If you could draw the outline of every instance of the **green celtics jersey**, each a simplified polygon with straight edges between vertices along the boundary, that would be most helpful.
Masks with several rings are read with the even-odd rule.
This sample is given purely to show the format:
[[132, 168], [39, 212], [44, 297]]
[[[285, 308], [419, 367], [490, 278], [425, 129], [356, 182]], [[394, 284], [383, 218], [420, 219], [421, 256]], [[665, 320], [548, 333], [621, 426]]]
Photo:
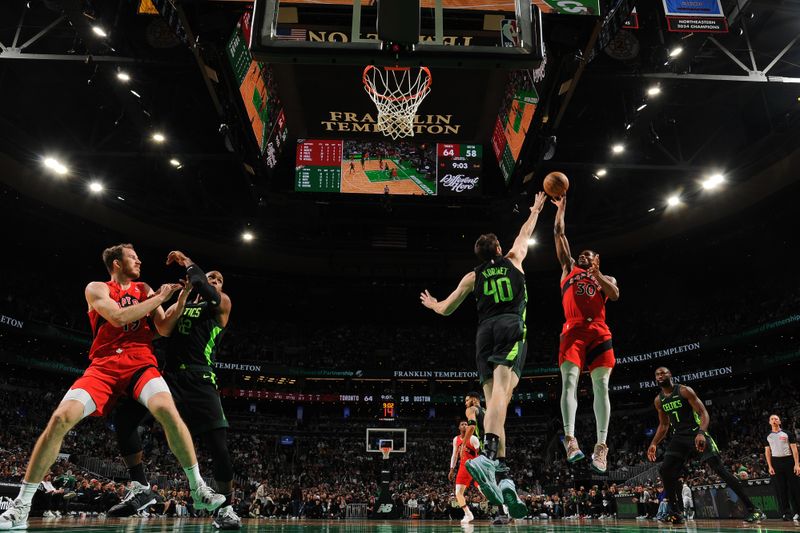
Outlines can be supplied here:
[[474, 295], [476, 299], [479, 323], [496, 316], [507, 314], [515, 314], [525, 318], [527, 294], [524, 274], [514, 266], [510, 260], [504, 257], [499, 256], [482, 264], [475, 269], [475, 278]]
[[215, 311], [207, 302], [203, 301], [197, 303], [187, 303], [170, 337], [167, 353], [167, 368], [185, 368], [191, 365], [213, 367], [218, 348], [224, 329], [218, 322]]
[[659, 393], [659, 398], [662, 410], [666, 413], [669, 418], [670, 424], [674, 434], [679, 435], [695, 435], [699, 429], [701, 421], [700, 417], [693, 409], [688, 400], [680, 396], [681, 384], [675, 384], [671, 395], [665, 395], [663, 391]]

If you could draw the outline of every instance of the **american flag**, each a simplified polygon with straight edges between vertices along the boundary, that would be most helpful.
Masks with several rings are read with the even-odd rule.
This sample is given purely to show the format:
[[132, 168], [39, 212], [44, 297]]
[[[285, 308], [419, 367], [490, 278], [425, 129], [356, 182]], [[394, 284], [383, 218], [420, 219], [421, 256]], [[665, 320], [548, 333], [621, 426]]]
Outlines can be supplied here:
[[276, 34], [275, 38], [279, 40], [290, 40], [303, 41], [307, 40], [307, 30], [303, 29], [287, 28], [279, 28], [276, 30]]

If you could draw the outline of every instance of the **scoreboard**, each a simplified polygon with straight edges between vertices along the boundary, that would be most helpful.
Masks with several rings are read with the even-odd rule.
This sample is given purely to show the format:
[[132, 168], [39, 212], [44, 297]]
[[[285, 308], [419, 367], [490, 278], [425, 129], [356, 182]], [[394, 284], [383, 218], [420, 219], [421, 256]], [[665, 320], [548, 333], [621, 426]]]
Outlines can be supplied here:
[[474, 144], [437, 144], [437, 167], [438, 189], [440, 194], [475, 194], [479, 192], [479, 185], [482, 168], [482, 146]]
[[339, 192], [341, 183], [341, 166], [343, 147], [343, 141], [337, 140], [307, 140], [297, 145], [296, 169], [296, 178], [295, 189], [299, 191], [322, 192]]

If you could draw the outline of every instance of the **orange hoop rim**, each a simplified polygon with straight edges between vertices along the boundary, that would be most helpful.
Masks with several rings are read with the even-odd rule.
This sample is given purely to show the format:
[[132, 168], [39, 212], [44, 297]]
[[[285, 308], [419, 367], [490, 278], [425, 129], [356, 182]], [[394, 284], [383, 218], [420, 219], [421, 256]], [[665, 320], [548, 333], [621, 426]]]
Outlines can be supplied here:
[[[419, 97], [423, 93], [429, 90], [432, 84], [432, 76], [428, 67], [424, 66], [419, 67], [421, 72], [425, 72], [427, 76], [427, 82], [424, 87], [412, 95], [401, 97], [392, 97], [384, 95], [373, 90], [373, 89], [368, 81], [368, 74], [371, 69], [376, 69], [377, 67], [373, 65], [367, 65], [363, 72], [362, 81], [367, 91], [372, 95], [378, 98], [389, 101], [401, 101], [412, 100]], [[412, 67], [389, 66], [382, 69], [390, 71], [410, 71]]]
[[392, 451], [392, 447], [381, 447], [380, 450], [383, 455], [384, 459], [388, 459], [389, 455], [393, 450]]

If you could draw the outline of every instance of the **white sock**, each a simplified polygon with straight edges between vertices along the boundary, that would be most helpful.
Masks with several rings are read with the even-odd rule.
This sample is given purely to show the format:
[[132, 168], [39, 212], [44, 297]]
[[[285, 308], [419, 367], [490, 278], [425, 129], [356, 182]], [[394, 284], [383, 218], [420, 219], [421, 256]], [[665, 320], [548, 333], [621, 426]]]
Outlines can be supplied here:
[[190, 489], [193, 491], [197, 489], [200, 486], [204, 485], [205, 483], [200, 474], [199, 466], [197, 463], [192, 466], [188, 468], [184, 468], [184, 472], [185, 472], [189, 482]]
[[574, 429], [577, 406], [577, 392], [580, 373], [580, 368], [576, 365], [566, 360], [560, 368], [562, 379], [561, 409], [565, 435], [569, 437], [574, 437]]
[[609, 382], [612, 368], [598, 367], [591, 371], [594, 400], [593, 404], [596, 423], [597, 439], [597, 443], [602, 444], [606, 444], [611, 408], [609, 396]]
[[38, 487], [40, 483], [36, 483], [28, 482], [23, 480], [21, 488], [17, 498], [22, 500], [24, 506], [30, 506], [33, 498]]

